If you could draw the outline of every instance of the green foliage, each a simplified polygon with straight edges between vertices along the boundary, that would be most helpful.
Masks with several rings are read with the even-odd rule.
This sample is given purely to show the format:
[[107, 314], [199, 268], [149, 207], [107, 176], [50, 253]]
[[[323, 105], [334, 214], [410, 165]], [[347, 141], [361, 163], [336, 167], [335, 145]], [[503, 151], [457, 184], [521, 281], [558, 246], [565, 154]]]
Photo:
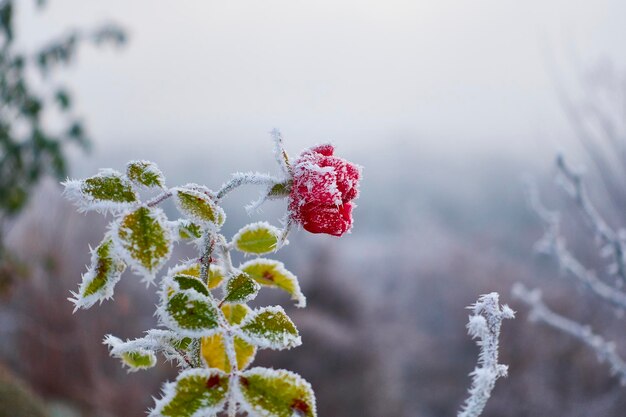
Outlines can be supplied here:
[[296, 301], [298, 307], [306, 307], [306, 299], [302, 293], [296, 276], [286, 270], [283, 263], [278, 261], [262, 258], [258, 258], [249, 261], [240, 266], [240, 269], [254, 279], [258, 283], [263, 286], [280, 288], [290, 294], [292, 299]]
[[126, 172], [127, 177], [134, 183], [140, 186], [143, 186], [147, 188], [151, 188], [155, 187], [162, 188], [165, 186], [165, 179], [162, 173], [154, 163], [147, 161], [132, 161], [127, 164]]
[[120, 173], [110, 170], [91, 177], [84, 180], [81, 186], [81, 192], [91, 200], [118, 203], [131, 203], [136, 202], [138, 198], [129, 181]]
[[298, 331], [293, 323], [280, 306], [264, 307], [256, 310], [242, 321], [238, 329], [239, 334], [247, 341], [259, 347], [279, 350], [291, 348], [301, 344], [301, 340]]
[[[67, 36], [52, 41], [33, 54], [22, 49], [15, 39], [14, 16], [18, 3], [13, 0], [4, 0], [0, 5], [0, 99], [3, 109], [0, 115], [0, 219], [16, 215], [26, 204], [30, 190], [45, 175], [51, 175], [59, 179], [67, 177], [66, 147], [74, 143], [86, 149], [89, 143], [82, 121], [74, 112], [71, 94], [63, 87], [54, 85], [50, 77], [40, 77], [45, 87], [37, 88], [31, 77], [38, 74], [44, 76], [61, 64], [68, 64], [76, 53], [78, 46], [85, 42], [120, 45], [125, 42], [125, 35], [119, 27], [110, 25], [91, 31], [71, 31]], [[45, 116], [53, 110], [59, 111], [62, 128], [53, 129], [43, 122]]]
[[277, 370], [257, 367], [241, 373], [239, 384], [242, 395], [245, 400], [242, 404], [244, 409], [252, 416], [275, 417], [290, 417], [297, 416], [316, 417], [316, 405], [314, 395], [310, 384], [296, 374], [285, 370]]
[[214, 224], [218, 227], [222, 226], [226, 218], [224, 211], [207, 195], [197, 190], [180, 188], [175, 191], [175, 200], [180, 211], [184, 215], [195, 221], [202, 223], [209, 223]]
[[239, 230], [239, 231], [233, 238], [233, 244], [240, 251], [253, 254], [263, 254], [275, 251], [281, 235], [280, 230], [266, 222], [258, 222], [256, 223], [250, 224]]
[[179, 331], [180, 334], [191, 337], [195, 337], [213, 334], [219, 325], [218, 311], [211, 299], [193, 290], [183, 290], [174, 293], [166, 302], [162, 317], [171, 327]]
[[201, 226], [197, 224], [186, 219], [182, 219], [177, 222], [177, 226], [179, 238], [186, 240], [193, 239], [198, 239], [202, 237], [202, 230]]
[[126, 365], [132, 370], [148, 369], [156, 365], [156, 357], [153, 352], [148, 351], [143, 349], [139, 349], [134, 351], [124, 352], [121, 357], [125, 365]]
[[198, 415], [205, 415], [213, 413], [221, 409], [226, 398], [228, 387], [228, 376], [222, 372], [216, 369], [192, 369], [181, 373], [173, 384], [168, 384], [164, 390], [168, 395], [158, 402], [155, 408], [149, 416], [183, 417], [190, 417]]
[[247, 273], [240, 273], [230, 278], [226, 286], [227, 296], [224, 298], [224, 302], [231, 303], [245, 303], [255, 298], [261, 286], [253, 280]]
[[193, 289], [202, 294], [209, 297], [209, 291], [205, 284], [197, 277], [192, 276], [188, 275], [178, 275], [173, 278], [174, 281], [178, 283], [180, 289], [183, 290], [189, 289]]
[[172, 240], [168, 229], [165, 225], [164, 216], [160, 210], [142, 206], [124, 216], [117, 226], [116, 235], [124, 252], [137, 270], [144, 271], [148, 275], [153, 275], [162, 267], [169, 257], [172, 249]]

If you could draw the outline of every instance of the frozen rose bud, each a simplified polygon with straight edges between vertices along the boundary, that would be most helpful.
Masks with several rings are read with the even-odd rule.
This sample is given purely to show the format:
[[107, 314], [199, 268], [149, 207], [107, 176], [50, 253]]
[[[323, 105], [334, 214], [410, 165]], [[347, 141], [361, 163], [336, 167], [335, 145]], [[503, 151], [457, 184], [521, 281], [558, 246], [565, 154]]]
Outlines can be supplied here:
[[324, 233], [340, 237], [352, 227], [352, 200], [358, 196], [358, 186], [360, 178], [360, 167], [334, 155], [334, 149], [332, 145], [319, 145], [303, 152], [293, 165], [294, 178], [290, 196], [289, 207], [291, 218], [299, 223], [308, 231], [312, 233]]

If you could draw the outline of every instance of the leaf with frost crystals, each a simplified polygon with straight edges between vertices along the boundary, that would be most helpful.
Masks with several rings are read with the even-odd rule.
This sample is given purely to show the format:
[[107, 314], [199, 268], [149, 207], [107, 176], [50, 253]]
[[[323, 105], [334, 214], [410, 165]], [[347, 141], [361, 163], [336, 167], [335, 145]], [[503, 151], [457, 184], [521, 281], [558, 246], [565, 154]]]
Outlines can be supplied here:
[[[222, 333], [216, 333], [214, 335], [202, 338], [201, 345], [201, 354], [207, 366], [220, 369], [226, 372], [231, 372], [231, 366], [226, 349]], [[257, 350], [255, 346], [250, 344], [238, 336], [234, 336], [234, 347], [238, 370], [245, 369], [253, 360]], [[246, 304], [226, 304], [221, 307], [222, 312], [230, 325], [237, 325], [252, 311]]]
[[[176, 266], [172, 268], [168, 271], [168, 275], [174, 275], [178, 274], [185, 275], [190, 275], [200, 279], [200, 264], [196, 262], [189, 262], [191, 263], [181, 264]], [[210, 267], [208, 281], [208, 288], [211, 290], [218, 287], [222, 283], [225, 278], [225, 274], [222, 267], [211, 263]]]
[[295, 416], [308, 417], [316, 417], [316, 403], [313, 391], [309, 383], [297, 374], [284, 370], [279, 370], [257, 367], [241, 373], [238, 384], [242, 399], [241, 406], [252, 417], [291, 417]]
[[199, 337], [213, 335], [218, 329], [218, 312], [211, 298], [193, 289], [183, 289], [177, 290], [175, 287], [173, 292], [162, 299], [162, 304], [159, 308], [159, 315], [164, 325], [184, 336], [193, 337]]
[[123, 364], [127, 366], [130, 372], [151, 368], [156, 365], [156, 357], [155, 352], [140, 345], [135, 341], [127, 343], [111, 335], [108, 335], [103, 342], [111, 348], [110, 355], [121, 359]]
[[106, 213], [108, 211], [120, 211], [129, 207], [134, 203], [138, 203], [138, 196], [134, 190], [131, 182], [122, 174], [114, 170], [108, 169], [103, 169], [98, 174], [83, 180], [67, 180], [61, 184], [65, 187], [64, 194], [77, 205], [80, 211], [88, 211], [93, 210]]
[[172, 246], [172, 241], [169, 229], [165, 226], [166, 220], [162, 210], [143, 206], [123, 216], [117, 224], [115, 228], [116, 243], [128, 263], [138, 272], [150, 278], [165, 264], [171, 254]]
[[282, 262], [263, 258], [258, 258], [249, 261], [240, 266], [241, 270], [246, 273], [262, 286], [275, 287], [282, 289], [291, 295], [291, 299], [297, 301], [296, 307], [306, 307], [306, 298], [302, 293], [296, 276], [287, 270]]
[[288, 349], [300, 345], [301, 341], [298, 331], [293, 323], [280, 306], [270, 306], [255, 310], [243, 320], [235, 330], [243, 339], [252, 344], [261, 348], [268, 348], [276, 350]]
[[257, 222], [245, 226], [237, 232], [237, 233], [233, 238], [233, 243], [234, 247], [243, 252], [255, 254], [265, 254], [276, 250], [281, 234], [280, 230], [266, 222]]
[[222, 410], [227, 396], [229, 381], [228, 375], [216, 369], [190, 369], [179, 374], [175, 382], [167, 383], [163, 388], [163, 397], [156, 401], [155, 408], [150, 412], [149, 417], [191, 417], [211, 415]]
[[151, 188], [156, 187], [163, 188], [165, 185], [165, 179], [161, 171], [155, 163], [148, 161], [130, 161], [126, 167], [126, 175], [132, 182], [140, 186]]
[[177, 207], [181, 213], [196, 222], [213, 224], [219, 227], [223, 226], [226, 216], [222, 208], [214, 202], [210, 196], [198, 189], [182, 187], [174, 189], [174, 199]]
[[196, 223], [193, 222], [186, 219], [179, 219], [175, 224], [175, 230], [177, 231], [179, 238], [185, 240], [189, 240], [200, 239], [202, 236], [202, 227]]
[[226, 285], [226, 295], [223, 301], [227, 303], [245, 303], [255, 298], [261, 286], [246, 273], [240, 273], [231, 277]]
[[107, 237], [92, 251], [91, 264], [86, 273], [82, 275], [82, 282], [77, 293], [72, 293], [75, 298], [69, 298], [75, 305], [75, 309], [82, 308], [89, 308], [99, 301], [101, 302], [112, 297], [114, 292], [114, 286], [119, 280], [126, 267], [123, 261], [121, 261], [113, 249], [113, 243], [111, 239]]

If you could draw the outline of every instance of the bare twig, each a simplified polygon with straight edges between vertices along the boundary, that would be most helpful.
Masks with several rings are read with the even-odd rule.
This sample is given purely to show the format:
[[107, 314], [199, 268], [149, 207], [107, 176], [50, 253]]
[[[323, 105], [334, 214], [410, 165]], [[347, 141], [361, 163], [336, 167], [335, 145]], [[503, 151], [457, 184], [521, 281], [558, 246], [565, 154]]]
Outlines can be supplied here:
[[516, 283], [512, 290], [513, 296], [526, 304], [531, 308], [529, 316], [529, 319], [542, 322], [552, 327], [570, 335], [582, 342], [593, 350], [596, 354], [600, 362], [608, 362], [612, 374], [618, 376], [622, 385], [626, 385], [626, 363], [619, 355], [616, 351], [614, 342], [607, 341], [600, 336], [593, 333], [591, 328], [564, 317], [553, 312], [545, 305], [541, 299], [541, 292], [537, 289], [530, 291], [520, 283]]

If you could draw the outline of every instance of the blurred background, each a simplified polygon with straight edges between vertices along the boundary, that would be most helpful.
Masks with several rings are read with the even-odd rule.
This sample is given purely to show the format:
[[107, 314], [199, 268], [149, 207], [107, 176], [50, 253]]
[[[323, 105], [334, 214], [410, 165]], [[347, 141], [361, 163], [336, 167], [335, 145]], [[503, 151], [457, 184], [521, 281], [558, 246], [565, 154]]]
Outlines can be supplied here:
[[[553, 178], [555, 153], [562, 152], [574, 166], [585, 166], [585, 180], [596, 207], [615, 229], [626, 225], [626, 48], [626, 4], [621, 0], [574, 1], [570, 0], [391, 0], [383, 1], [189, 0], [182, 2], [159, 0], [1, 0], [0, 21], [2, 32], [0, 139], [0, 221], [0, 417], [132, 417], [144, 415], [163, 383], [177, 374], [169, 364], [128, 376], [102, 343], [104, 333], [133, 339], [154, 326], [155, 287], [147, 288], [128, 271], [117, 288], [115, 301], [73, 314], [68, 291], [76, 289], [89, 258], [88, 246], [98, 244], [108, 221], [95, 213], [80, 214], [60, 196], [59, 179], [90, 176], [103, 166], [121, 170], [129, 159], [155, 160], [171, 185], [195, 182], [216, 189], [235, 171], [277, 172], [268, 131], [280, 128], [292, 156], [315, 143], [333, 141], [338, 154], [365, 167], [353, 232], [340, 240], [298, 231], [278, 257], [299, 277], [309, 306], [296, 311], [286, 299], [269, 292], [258, 303], [283, 302], [302, 334], [303, 346], [286, 352], [261, 351], [256, 364], [295, 370], [313, 384], [320, 416], [433, 417], [454, 415], [464, 400], [478, 349], [466, 333], [467, 309], [480, 294], [495, 291], [518, 312], [517, 320], [504, 322], [500, 361], [510, 366], [508, 378], [499, 381], [483, 416], [621, 416], [626, 405], [626, 391], [590, 351], [568, 336], [527, 320], [527, 308], [511, 299], [510, 288], [517, 281], [543, 289], [546, 301], [557, 311], [592, 326], [626, 353], [622, 316], [563, 279], [554, 260], [533, 254], [533, 245], [543, 234], [542, 224], [525, 203], [523, 177], [534, 177], [548, 206], [562, 211], [568, 246], [589, 268], [604, 272], [593, 237]], [[250, 220], [242, 206], [259, 195], [251, 186], [227, 197], [226, 237]], [[269, 203], [251, 219], [277, 222], [286, 208], [283, 203]], [[194, 256], [190, 248], [178, 246], [174, 257]]]

